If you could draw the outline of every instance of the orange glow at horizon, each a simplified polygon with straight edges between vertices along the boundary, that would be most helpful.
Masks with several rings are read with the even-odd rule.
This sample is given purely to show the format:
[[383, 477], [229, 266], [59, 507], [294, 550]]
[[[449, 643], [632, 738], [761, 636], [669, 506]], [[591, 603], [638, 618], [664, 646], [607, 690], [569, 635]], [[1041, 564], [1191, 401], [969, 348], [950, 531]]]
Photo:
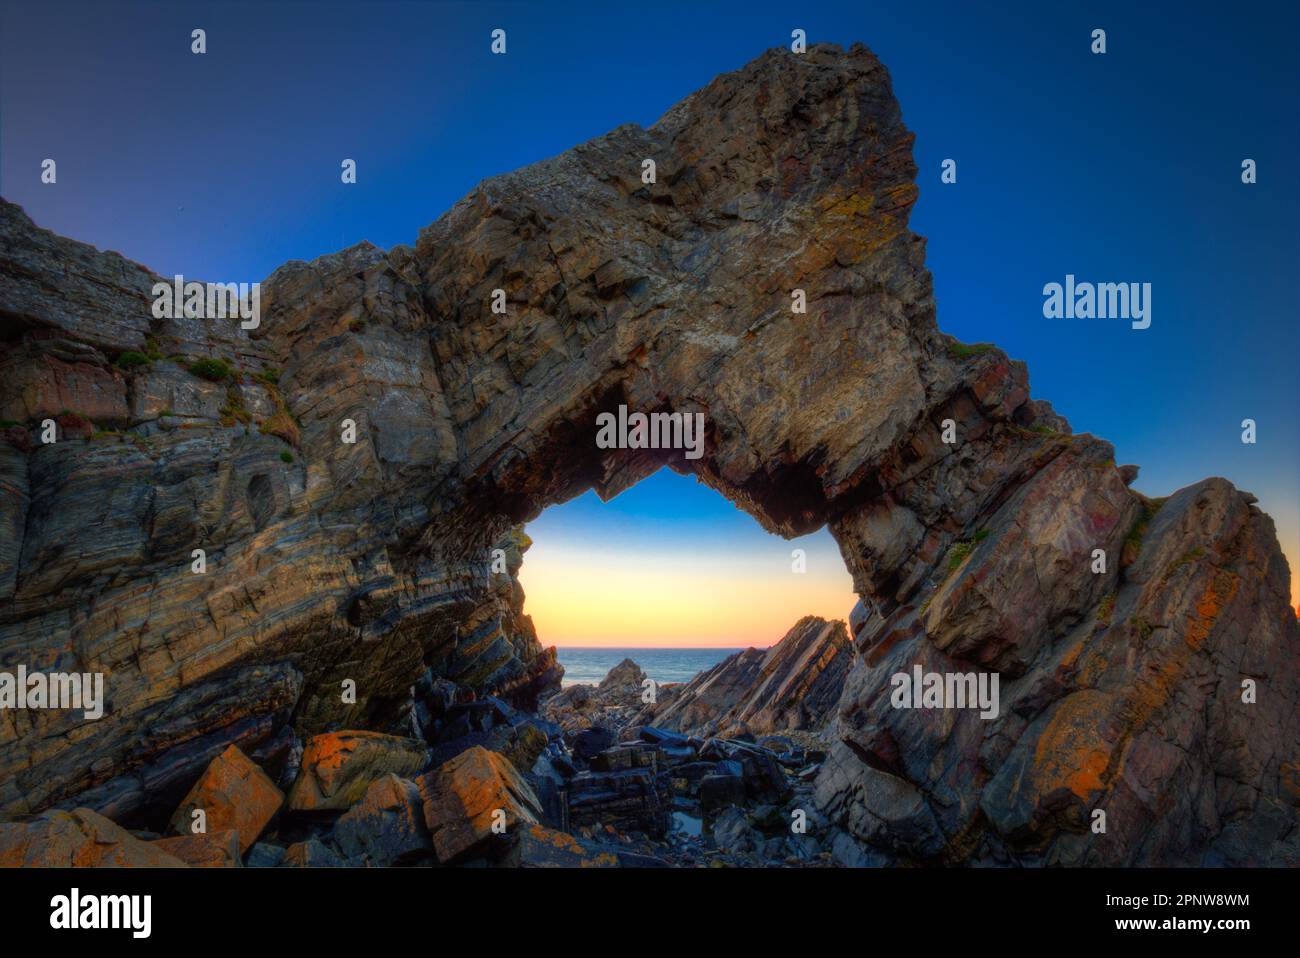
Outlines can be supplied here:
[[799, 619], [807, 615], [846, 620], [857, 598], [840, 557], [808, 549], [808, 571], [801, 574], [790, 571], [790, 544], [774, 538], [771, 553], [741, 557], [696, 550], [649, 555], [605, 550], [580, 550], [570, 545], [550, 547], [538, 542], [528, 551], [519, 576], [527, 595], [523, 611], [531, 616], [543, 645], [594, 647], [766, 647], [778, 642]]

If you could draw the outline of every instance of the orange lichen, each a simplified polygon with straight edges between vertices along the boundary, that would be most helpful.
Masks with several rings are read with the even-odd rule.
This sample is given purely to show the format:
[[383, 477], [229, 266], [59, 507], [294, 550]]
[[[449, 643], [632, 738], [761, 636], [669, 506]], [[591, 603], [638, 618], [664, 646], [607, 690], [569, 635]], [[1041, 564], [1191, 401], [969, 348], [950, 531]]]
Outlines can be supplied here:
[[1109, 765], [1113, 744], [1106, 740], [1101, 727], [1102, 718], [1109, 712], [1107, 705], [1108, 695], [1094, 690], [1079, 691], [1062, 701], [1036, 743], [1031, 773], [1035, 788], [1042, 795], [1064, 786], [1083, 801], [1105, 787], [1103, 777]]

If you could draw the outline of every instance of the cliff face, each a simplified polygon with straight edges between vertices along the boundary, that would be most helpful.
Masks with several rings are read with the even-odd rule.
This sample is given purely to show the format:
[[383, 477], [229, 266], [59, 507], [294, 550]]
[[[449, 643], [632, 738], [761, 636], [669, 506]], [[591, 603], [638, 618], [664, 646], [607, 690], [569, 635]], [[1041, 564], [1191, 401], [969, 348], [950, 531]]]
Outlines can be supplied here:
[[[862, 600], [850, 626], [855, 650], [817, 792], [826, 817], [861, 843], [865, 861], [1294, 862], [1297, 838], [1300, 642], [1271, 521], [1225, 481], [1209, 480], [1156, 504], [1132, 492], [1109, 444], [1069, 428], [1029, 392], [1026, 369], [995, 349], [963, 347], [938, 332], [923, 242], [906, 227], [917, 193], [911, 143], [884, 69], [867, 50], [818, 47], [801, 56], [775, 50], [685, 99], [648, 130], [627, 125], [551, 160], [485, 182], [407, 246], [385, 252], [367, 244], [278, 270], [263, 284], [261, 325], [152, 318], [149, 270], [35, 228], [16, 206], [0, 204], [0, 418], [16, 421], [0, 450], [0, 667], [105, 672], [110, 707], [97, 723], [66, 712], [6, 712], [0, 722], [0, 813], [83, 805], [128, 818], [168, 790], [183, 792], [229, 743], [253, 751], [291, 730], [405, 727], [412, 683], [430, 674], [526, 703], [559, 677], [521, 608], [518, 524], [590, 487], [609, 497], [663, 465], [696, 474], [776, 533], [793, 536], [830, 524]], [[618, 407], [706, 415], [705, 454], [596, 448], [595, 417]], [[935, 673], [999, 672], [1000, 711], [894, 708], [890, 677], [917, 665]], [[220, 358], [235, 372], [215, 384], [188, 371], [201, 359]], [[60, 441], [41, 444], [39, 422], [57, 415]], [[792, 290], [806, 291], [807, 314], [791, 312]], [[642, 184], [643, 159], [657, 161], [656, 183]], [[344, 419], [356, 423], [356, 444], [339, 441]], [[206, 550], [207, 572], [192, 572], [193, 549]], [[492, 571], [494, 548], [510, 557], [507, 572]], [[1242, 680], [1257, 683], [1257, 701], [1242, 702]], [[492, 312], [493, 289], [506, 291], [506, 312]], [[1106, 811], [1106, 832], [1090, 831], [1094, 810]], [[1093, 573], [1093, 549], [1106, 550], [1105, 572]]]

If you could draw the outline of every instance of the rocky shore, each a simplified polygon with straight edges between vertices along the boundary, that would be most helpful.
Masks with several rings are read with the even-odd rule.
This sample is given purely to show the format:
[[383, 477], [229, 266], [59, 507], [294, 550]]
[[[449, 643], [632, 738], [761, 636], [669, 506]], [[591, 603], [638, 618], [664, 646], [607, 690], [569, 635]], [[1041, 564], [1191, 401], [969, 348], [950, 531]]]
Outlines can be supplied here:
[[[828, 866], [835, 863], [833, 834], [813, 807], [812, 783], [825, 752], [785, 735], [700, 736], [640, 723], [646, 676], [634, 662], [626, 659], [596, 687], [576, 685], [545, 699], [539, 714], [515, 708], [496, 696], [481, 696], [445, 678], [425, 678], [415, 691], [414, 735], [405, 737], [358, 730], [325, 733], [250, 757], [233, 744], [212, 760], [159, 831], [123, 828], [89, 807], [50, 813], [24, 823], [0, 823], [0, 866], [385, 867], [389, 866], [666, 867]], [[805, 619], [768, 655], [770, 659], [802, 658], [810, 634], [843, 641], [844, 624]], [[752, 701], [755, 688], [731, 702], [732, 711]]]

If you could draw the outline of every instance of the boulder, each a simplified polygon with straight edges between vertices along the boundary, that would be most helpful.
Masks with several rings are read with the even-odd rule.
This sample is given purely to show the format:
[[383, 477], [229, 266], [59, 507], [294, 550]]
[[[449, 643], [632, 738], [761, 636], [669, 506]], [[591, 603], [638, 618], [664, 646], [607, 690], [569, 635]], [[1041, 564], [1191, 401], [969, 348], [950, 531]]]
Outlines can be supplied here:
[[369, 786], [363, 799], [341, 816], [335, 824], [331, 837], [348, 864], [380, 867], [408, 863], [432, 854], [432, 844], [424, 818], [418, 785], [388, 772]]
[[746, 786], [743, 766], [739, 761], [728, 761], [718, 762], [716, 769], [702, 777], [699, 782], [699, 796], [701, 807], [707, 811], [743, 804], [746, 798]]
[[372, 732], [351, 730], [316, 735], [309, 740], [304, 749], [300, 771], [288, 797], [288, 808], [295, 811], [347, 810], [363, 799], [370, 785], [388, 773], [404, 778], [421, 772], [429, 760], [429, 748], [418, 740]]
[[266, 774], [233, 744], [213, 760], [180, 804], [170, 822], [171, 830], [181, 836], [193, 835], [194, 810], [203, 810], [206, 831], [209, 835], [226, 830], [235, 830], [238, 834], [241, 854], [249, 849], [282, 806], [285, 797]]
[[438, 860], [444, 864], [464, 857], [480, 849], [494, 835], [493, 824], [503, 825], [507, 833], [523, 824], [537, 823], [541, 813], [540, 803], [531, 788], [514, 767], [502, 756], [476, 746], [419, 778], [418, 785], [425, 822], [429, 829]]
[[186, 867], [186, 862], [154, 843], [142, 841], [89, 808], [70, 811], [50, 811], [32, 821], [0, 823], [0, 867]]

